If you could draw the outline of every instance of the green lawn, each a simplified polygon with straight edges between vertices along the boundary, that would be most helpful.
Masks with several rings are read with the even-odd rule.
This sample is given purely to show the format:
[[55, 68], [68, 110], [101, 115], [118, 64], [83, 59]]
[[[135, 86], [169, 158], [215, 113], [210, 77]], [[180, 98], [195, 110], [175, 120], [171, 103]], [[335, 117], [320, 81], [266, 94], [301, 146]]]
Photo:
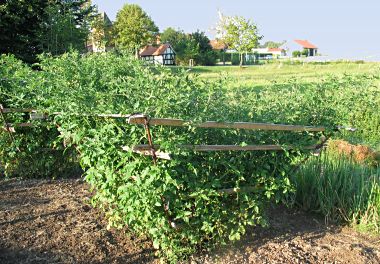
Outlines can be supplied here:
[[[221, 75], [226, 75], [233, 79], [231, 80], [234, 86], [261, 86], [275, 82], [278, 83], [287, 83], [291, 79], [296, 78], [300, 81], [305, 83], [320, 80], [329, 75], [357, 74], [372, 73], [379, 72], [380, 67], [380, 63], [356, 63], [352, 62], [338, 63], [314, 64], [310, 63], [292, 65], [287, 63], [277, 63], [260, 65], [256, 66], [249, 66], [242, 68], [238, 66], [198, 66], [190, 69], [191, 73], [199, 74], [202, 78], [209, 79], [213, 79], [217, 78]], [[173, 70], [177, 70], [181, 67], [177, 67]]]

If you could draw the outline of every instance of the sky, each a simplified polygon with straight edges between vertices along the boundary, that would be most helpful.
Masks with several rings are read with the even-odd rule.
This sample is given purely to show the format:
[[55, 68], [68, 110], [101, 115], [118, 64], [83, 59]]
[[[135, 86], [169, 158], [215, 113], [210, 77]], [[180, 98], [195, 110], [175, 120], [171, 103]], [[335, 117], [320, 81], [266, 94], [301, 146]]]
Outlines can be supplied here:
[[321, 54], [336, 58], [376, 59], [380, 61], [380, 0], [319, 0], [315, 1], [295, 0], [273, 0], [269, 1], [245, 0], [194, 0], [188, 1], [162, 0], [158, 1], [148, 0], [92, 0], [98, 6], [99, 11], [106, 12], [110, 19], [114, 21], [117, 13], [125, 3], [138, 4], [149, 14], [161, 32], [168, 27], [179, 28], [189, 33], [198, 30], [204, 31], [211, 39], [215, 36], [211, 30], [218, 20], [218, 10], [229, 16], [239, 15], [251, 19], [257, 24], [260, 34], [264, 36], [262, 43], [268, 40], [280, 42], [284, 40], [291, 41], [295, 39], [306, 39], [317, 46]]

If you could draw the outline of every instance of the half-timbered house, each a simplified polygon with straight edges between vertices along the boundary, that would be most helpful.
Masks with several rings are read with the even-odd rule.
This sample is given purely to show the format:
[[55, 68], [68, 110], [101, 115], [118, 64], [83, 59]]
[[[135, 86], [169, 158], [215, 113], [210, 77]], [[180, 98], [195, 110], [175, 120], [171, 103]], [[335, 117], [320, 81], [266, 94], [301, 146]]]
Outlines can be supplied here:
[[144, 47], [139, 53], [139, 57], [143, 60], [149, 63], [155, 64], [168, 65], [175, 65], [175, 55], [176, 55], [174, 50], [170, 44], [163, 44], [157, 47], [150, 45]]

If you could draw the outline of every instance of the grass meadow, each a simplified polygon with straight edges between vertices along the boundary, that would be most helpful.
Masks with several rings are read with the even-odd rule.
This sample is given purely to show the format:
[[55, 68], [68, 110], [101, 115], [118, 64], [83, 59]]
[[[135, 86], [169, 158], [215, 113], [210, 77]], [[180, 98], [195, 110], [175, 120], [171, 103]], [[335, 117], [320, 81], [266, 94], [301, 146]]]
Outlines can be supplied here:
[[201, 78], [210, 79], [217, 79], [222, 75], [226, 75], [233, 78], [230, 86], [263, 86], [274, 83], [280, 84], [285, 83], [294, 78], [306, 83], [320, 80], [328, 76], [335, 75], [342, 75], [347, 74], [351, 75], [364, 74], [373, 74], [379, 71], [380, 67], [380, 63], [367, 63], [345, 62], [317, 63], [300, 63], [290, 64], [290, 62], [276, 62], [267, 64], [254, 66], [249, 66], [241, 68], [238, 66], [198, 66], [190, 69], [191, 73], [200, 74]]

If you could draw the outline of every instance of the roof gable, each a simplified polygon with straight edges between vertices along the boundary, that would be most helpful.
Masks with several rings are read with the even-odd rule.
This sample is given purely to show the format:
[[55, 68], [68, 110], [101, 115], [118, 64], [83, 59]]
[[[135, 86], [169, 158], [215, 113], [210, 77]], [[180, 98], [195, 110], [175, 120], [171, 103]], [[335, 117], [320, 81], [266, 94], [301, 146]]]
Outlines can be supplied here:
[[317, 46], [313, 45], [313, 44], [306, 40], [294, 40], [297, 44], [301, 45], [303, 48], [310, 49], [317, 49]]
[[209, 43], [212, 48], [212, 49], [217, 50], [223, 50], [227, 49], [227, 45], [221, 41], [215, 40], [210, 40], [210, 42]]
[[166, 50], [170, 47], [173, 52], [175, 52], [174, 51], [170, 44], [163, 44], [158, 47], [153, 47], [155, 46], [149, 45], [145, 46], [141, 51], [140, 49], [140, 56], [157, 56], [164, 55]]

